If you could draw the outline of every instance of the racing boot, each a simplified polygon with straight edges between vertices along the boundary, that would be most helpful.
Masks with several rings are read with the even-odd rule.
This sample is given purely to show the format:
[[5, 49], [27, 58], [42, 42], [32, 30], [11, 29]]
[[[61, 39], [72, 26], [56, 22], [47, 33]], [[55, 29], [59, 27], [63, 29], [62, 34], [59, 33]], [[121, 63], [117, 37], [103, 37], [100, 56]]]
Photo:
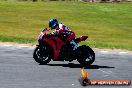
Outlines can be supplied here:
[[77, 43], [73, 40], [69, 42], [71, 43], [69, 44], [73, 44], [74, 46], [73, 50], [75, 50], [79, 47]]

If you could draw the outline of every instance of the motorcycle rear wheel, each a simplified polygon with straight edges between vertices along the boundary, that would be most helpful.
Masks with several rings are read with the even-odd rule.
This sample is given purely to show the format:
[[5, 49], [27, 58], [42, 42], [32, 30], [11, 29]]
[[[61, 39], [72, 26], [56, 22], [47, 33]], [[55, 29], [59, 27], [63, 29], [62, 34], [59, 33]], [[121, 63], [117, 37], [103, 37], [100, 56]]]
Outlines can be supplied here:
[[93, 50], [88, 46], [83, 45], [79, 47], [79, 52], [80, 50], [79, 54], [79, 58], [77, 59], [79, 63], [83, 66], [88, 66], [92, 64], [95, 60], [95, 54]]
[[33, 56], [34, 60], [40, 64], [46, 64], [50, 62], [51, 60], [51, 56], [49, 50], [47, 46], [43, 46], [39, 47], [41, 46], [36, 46], [35, 50], [34, 48]]

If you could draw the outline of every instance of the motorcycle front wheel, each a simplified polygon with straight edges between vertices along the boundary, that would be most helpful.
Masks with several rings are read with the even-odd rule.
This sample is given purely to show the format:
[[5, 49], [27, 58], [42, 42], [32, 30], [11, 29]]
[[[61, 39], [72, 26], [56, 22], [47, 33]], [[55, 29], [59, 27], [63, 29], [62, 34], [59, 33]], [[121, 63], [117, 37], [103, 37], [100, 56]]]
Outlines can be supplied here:
[[77, 59], [79, 63], [83, 66], [88, 66], [92, 64], [95, 60], [95, 54], [93, 50], [88, 46], [83, 45], [81, 46], [80, 46], [78, 50], [79, 54], [79, 55], [78, 59]]
[[51, 61], [51, 57], [50, 52], [47, 46], [42, 46], [40, 47], [39, 45], [35, 47], [37, 48], [34, 49], [33, 56], [34, 60], [40, 64], [46, 64], [50, 62]]

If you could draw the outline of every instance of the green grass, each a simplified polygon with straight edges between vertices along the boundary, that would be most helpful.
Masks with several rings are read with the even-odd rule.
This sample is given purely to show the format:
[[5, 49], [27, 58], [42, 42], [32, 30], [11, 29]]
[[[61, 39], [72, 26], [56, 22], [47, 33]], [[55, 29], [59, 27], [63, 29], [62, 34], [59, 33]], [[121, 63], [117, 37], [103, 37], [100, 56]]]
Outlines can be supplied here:
[[37, 36], [42, 28], [48, 26], [48, 20], [53, 17], [58, 19], [59, 21], [64, 23], [65, 24], [72, 30], [76, 33], [77, 36], [82, 35], [88, 35], [90, 39], [80, 44], [85, 44], [91, 46], [91, 47], [102, 48], [118, 48], [123, 49], [132, 50], [132, 3], [96, 3], [76, 2], [61, 2], [57, 1], [59, 2], [34, 2], [36, 3], [30, 2], [0, 2], [0, 41], [7, 42], [29, 43], [37, 43], [36, 38], [37, 40]]

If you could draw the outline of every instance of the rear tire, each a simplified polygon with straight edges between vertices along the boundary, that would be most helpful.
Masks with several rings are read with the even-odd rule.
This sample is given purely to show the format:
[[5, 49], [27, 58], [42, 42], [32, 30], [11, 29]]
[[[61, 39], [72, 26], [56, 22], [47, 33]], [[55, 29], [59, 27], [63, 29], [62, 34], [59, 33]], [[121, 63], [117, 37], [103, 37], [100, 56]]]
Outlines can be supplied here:
[[93, 50], [88, 46], [83, 45], [78, 48], [79, 54], [79, 58], [77, 59], [79, 63], [83, 66], [88, 66], [92, 64], [95, 60], [95, 54]]
[[41, 46], [36, 46], [35, 50], [34, 48], [33, 56], [34, 60], [40, 64], [46, 64], [50, 62], [51, 60], [51, 56], [50, 52], [51, 54], [49, 47], [45, 45], [43, 46], [39, 47]]

